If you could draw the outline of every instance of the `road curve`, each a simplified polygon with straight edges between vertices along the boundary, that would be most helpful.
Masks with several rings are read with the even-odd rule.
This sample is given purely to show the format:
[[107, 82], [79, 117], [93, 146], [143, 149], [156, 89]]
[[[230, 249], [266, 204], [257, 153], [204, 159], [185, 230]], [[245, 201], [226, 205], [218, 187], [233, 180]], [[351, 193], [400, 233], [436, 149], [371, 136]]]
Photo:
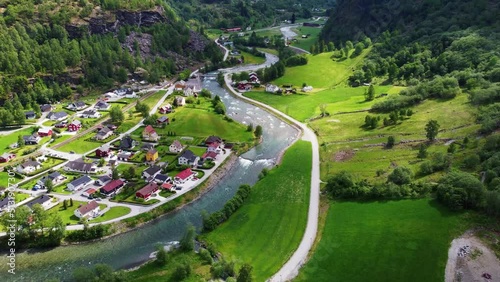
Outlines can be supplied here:
[[274, 282], [290, 280], [297, 276], [300, 268], [307, 260], [308, 254], [312, 247], [317, 234], [319, 211], [320, 181], [320, 169], [319, 148], [317, 138], [315, 134], [306, 124], [302, 123], [283, 113], [263, 103], [246, 97], [234, 90], [230, 83], [229, 75], [226, 73], [225, 78], [226, 87], [235, 95], [241, 99], [264, 108], [278, 116], [282, 117], [301, 129], [302, 133], [302, 140], [311, 142], [312, 146], [312, 158], [311, 189], [307, 223], [306, 229], [302, 239], [298, 247], [289, 259], [276, 274], [271, 277], [268, 281]]

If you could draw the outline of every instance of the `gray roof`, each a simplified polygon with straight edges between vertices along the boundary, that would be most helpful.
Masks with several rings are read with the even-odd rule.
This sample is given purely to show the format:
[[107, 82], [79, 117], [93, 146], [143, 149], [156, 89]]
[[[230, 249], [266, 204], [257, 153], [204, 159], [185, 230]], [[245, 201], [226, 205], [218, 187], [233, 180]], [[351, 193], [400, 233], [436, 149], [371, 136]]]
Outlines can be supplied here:
[[129, 149], [133, 147], [135, 142], [130, 136], [126, 136], [122, 138], [120, 142], [120, 148], [125, 149]]
[[26, 162], [21, 164], [22, 167], [25, 168], [31, 166], [38, 167], [36, 166], [41, 166], [41, 163], [40, 163], [36, 161], [28, 161]]
[[93, 115], [97, 113], [97, 111], [92, 109], [91, 110], [87, 110], [82, 113], [82, 115]]
[[152, 166], [150, 167], [143, 172], [146, 173], [150, 175], [153, 175], [161, 171], [161, 167], [157, 166]]
[[60, 112], [50, 112], [47, 117], [47, 118], [52, 119], [58, 119], [63, 118], [68, 116], [68, 114], [67, 113], [63, 111], [58, 111]]
[[162, 116], [158, 118], [157, 121], [159, 122], [163, 122], [168, 121], [169, 118], [166, 116]]
[[106, 175], [99, 177], [98, 180], [104, 183], [105, 182], [111, 181], [112, 179], [112, 178]]
[[155, 180], [162, 181], [164, 182], [168, 180], [169, 176], [168, 178], [168, 175], [158, 174], [155, 176]]
[[76, 125], [81, 125], [81, 122], [78, 120], [74, 120], [70, 123]]
[[34, 135], [25, 135], [23, 136], [23, 140], [26, 142], [38, 142], [38, 138], [37, 140], [38, 135], [32, 134]]
[[103, 101], [98, 101], [95, 106], [95, 107], [100, 108], [106, 108], [110, 106], [109, 104]]
[[72, 170], [81, 171], [91, 171], [93, 164], [91, 163], [86, 163], [80, 160], [78, 162], [78, 160], [76, 161], [71, 161], [69, 162], [64, 166]]
[[89, 176], [85, 175], [81, 177], [77, 179], [76, 179], [69, 183], [71, 184], [75, 187], [80, 186], [80, 185], [92, 182], [92, 180]]
[[103, 136], [110, 132], [112, 132], [112, 130], [107, 127], [104, 127], [98, 131], [97, 135]]
[[26, 204], [26, 206], [32, 209], [32, 207], [36, 204], [42, 204], [46, 202], [51, 200], [51, 198], [47, 195], [42, 195], [42, 196]]
[[196, 160], [197, 156], [190, 150], [187, 150], [183, 152], [183, 154], [179, 157], [183, 157], [187, 159], [191, 162], [194, 162]]
[[9, 201], [9, 197], [6, 197], [0, 201], [0, 209], [2, 209], [6, 206], [7, 206]]
[[25, 112], [25, 114], [26, 117], [32, 116], [36, 116], [35, 112], [33, 111], [29, 111]]
[[43, 183], [45, 183], [47, 180], [48, 179], [52, 181], [57, 178], [61, 176], [61, 175], [58, 171], [52, 173], [47, 176], [44, 176], [39, 180]]

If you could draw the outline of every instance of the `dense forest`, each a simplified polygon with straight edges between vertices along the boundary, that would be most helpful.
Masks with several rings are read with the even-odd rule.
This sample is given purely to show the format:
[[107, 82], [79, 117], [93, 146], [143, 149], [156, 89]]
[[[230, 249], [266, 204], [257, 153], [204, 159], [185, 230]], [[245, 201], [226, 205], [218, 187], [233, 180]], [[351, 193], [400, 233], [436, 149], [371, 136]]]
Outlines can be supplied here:
[[[29, 109], [39, 111], [37, 104], [47, 103], [69, 98], [76, 92], [82, 94], [93, 88], [108, 89], [133, 77], [155, 83], [164, 77], [169, 77], [189, 67], [209, 61], [216, 63], [222, 59], [216, 45], [201, 34], [189, 29], [184, 21], [177, 18], [172, 10], [166, 5], [156, 6], [160, 1], [114, 1], [110, 0], [88, 1], [25, 1], [1, 1], [0, 5], [3, 9], [3, 16], [0, 21], [0, 104], [4, 105], [5, 101], [10, 100], [16, 106], [6, 105], [0, 112], [0, 116], [4, 117], [2, 125], [23, 123], [25, 121], [14, 110]], [[147, 8], [146, 12], [133, 12]]]
[[[349, 79], [349, 84], [354, 87], [364, 84], [389, 84], [407, 86], [400, 94], [373, 105], [370, 111], [376, 113], [397, 113], [418, 104], [427, 99], [450, 100], [463, 93], [468, 95], [471, 106], [478, 108], [477, 122], [481, 124], [477, 140], [483, 140], [475, 152], [464, 160], [463, 171], [454, 170], [449, 159], [444, 154], [422, 164], [418, 174], [425, 175], [438, 171], [447, 172], [435, 186], [410, 182], [409, 173], [403, 168], [397, 168], [387, 179], [388, 185], [374, 185], [364, 181], [356, 182], [351, 175], [340, 173], [330, 179], [327, 189], [334, 198], [389, 198], [416, 197], [434, 191], [441, 202], [453, 209], [482, 209], [493, 215], [500, 215], [500, 168], [499, 137], [497, 133], [500, 126], [500, 26], [500, 4], [495, 1], [466, 1], [460, 0], [444, 1], [399, 2], [379, 0], [340, 0], [330, 12], [330, 17], [321, 34], [317, 46], [331, 46], [318, 49], [334, 51], [333, 59], [340, 58], [355, 46], [366, 45], [368, 37], [373, 44], [371, 50], [366, 58]], [[469, 141], [468, 137], [454, 146], [469, 147]], [[364, 124], [371, 124], [369, 115]], [[420, 153], [426, 153], [423, 146]]]

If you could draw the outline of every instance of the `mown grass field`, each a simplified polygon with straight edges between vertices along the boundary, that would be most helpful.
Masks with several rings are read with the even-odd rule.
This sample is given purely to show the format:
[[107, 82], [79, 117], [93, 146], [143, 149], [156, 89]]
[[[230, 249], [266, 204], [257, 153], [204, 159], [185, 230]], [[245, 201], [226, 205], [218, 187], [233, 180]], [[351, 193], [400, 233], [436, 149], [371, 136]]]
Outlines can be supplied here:
[[[59, 213], [64, 224], [77, 224], [79, 223], [79, 219], [74, 215], [74, 211], [80, 207], [80, 206], [85, 204], [88, 202], [82, 202], [73, 200], [73, 206], [69, 206], [69, 201], [67, 201], [67, 206], [65, 210], [62, 201], [48, 211], [55, 213]], [[101, 210], [103, 210], [106, 206], [107, 205], [101, 204], [99, 204]]]
[[245, 204], [225, 223], [218, 227], [214, 231], [204, 235], [204, 239], [215, 244], [217, 249], [225, 256], [226, 260], [233, 260], [238, 265], [249, 262], [253, 267], [253, 276], [256, 281], [264, 281], [276, 272], [286, 261], [298, 246], [306, 226], [310, 189], [311, 167], [312, 158], [311, 153], [311, 143], [299, 141], [286, 151], [282, 164], [273, 170], [253, 187], [251, 195]]
[[112, 207], [103, 215], [91, 220], [90, 222], [93, 223], [97, 223], [106, 221], [120, 217], [128, 214], [132, 210], [128, 207], [117, 206], [113, 207]]
[[252, 54], [245, 52], [241, 51], [240, 53], [244, 58], [244, 64], [261, 64], [265, 62], [265, 57], [259, 57], [255, 56]]
[[302, 269], [296, 281], [417, 281], [443, 281], [448, 249], [452, 239], [462, 233], [466, 229], [461, 214], [451, 212], [430, 199], [382, 202], [371, 202], [367, 203], [345, 202], [331, 204], [321, 240], [310, 260]]
[[23, 129], [6, 135], [0, 134], [0, 154], [2, 154], [10, 151], [9, 146], [10, 145], [16, 142], [17, 142], [18, 138], [19, 135], [23, 136], [24, 135], [31, 135], [34, 129], [35, 128], [31, 127], [29, 128]]
[[92, 139], [95, 135], [95, 134], [96, 133], [92, 132], [91, 133], [83, 135], [77, 139], [62, 146], [57, 149], [58, 151], [67, 152], [73, 151], [74, 152], [78, 154], [86, 153], [87, 152], [95, 149], [101, 146], [103, 143], [95, 141], [96, 140]]
[[154, 107], [159, 100], [165, 95], [166, 91], [165, 90], [161, 90], [142, 101], [141, 103], [148, 105], [150, 109]]
[[[302, 26], [297, 28], [293, 29], [298, 35], [297, 37], [296, 35], [297, 42], [293, 42], [292, 45], [293, 46], [303, 49], [307, 51], [310, 51], [311, 46], [315, 44], [318, 40], [319, 36], [320, 31], [321, 33], [321, 28], [311, 27], [306, 27]], [[306, 38], [302, 38], [302, 35], [308, 35], [308, 37]]]

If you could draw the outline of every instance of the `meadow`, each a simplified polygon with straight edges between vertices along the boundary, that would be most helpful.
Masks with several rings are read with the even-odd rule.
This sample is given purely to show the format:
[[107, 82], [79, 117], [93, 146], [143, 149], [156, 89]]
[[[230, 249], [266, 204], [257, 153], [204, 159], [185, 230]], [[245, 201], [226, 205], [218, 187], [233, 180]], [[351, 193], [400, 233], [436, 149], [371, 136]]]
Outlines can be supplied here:
[[21, 136], [26, 135], [31, 135], [34, 129], [35, 128], [32, 127], [28, 128], [13, 132], [14, 133], [4, 135], [0, 135], [0, 154], [10, 151], [9, 146], [10, 145], [18, 141], [18, 136], [21, 135]]
[[[311, 46], [315, 44], [318, 40], [320, 32], [321, 32], [321, 28], [313, 27], [306, 27], [302, 26], [294, 29], [292, 30], [298, 34], [298, 36], [296, 36], [297, 41], [296, 42], [292, 42], [292, 46], [297, 47], [303, 49], [307, 51], [310, 51]], [[302, 35], [307, 35], [307, 38], [302, 38]]]
[[258, 57], [252, 54], [242, 51], [240, 53], [244, 58], [244, 64], [261, 64], [265, 62], [265, 58], [263, 57]]
[[420, 199], [383, 202], [340, 202], [332, 203], [329, 209], [321, 240], [308, 263], [303, 267], [296, 281], [367, 281], [367, 277], [372, 281], [443, 281], [448, 249], [451, 240], [462, 233], [466, 228], [461, 214], [451, 212], [430, 199]]
[[240, 209], [232, 215], [230, 219], [208, 234], [203, 235], [203, 239], [215, 244], [217, 250], [221, 252], [226, 260], [235, 261], [237, 266], [247, 262], [253, 266], [253, 276], [256, 281], [264, 281], [275, 273], [286, 261], [292, 254], [299, 244], [306, 225], [310, 190], [311, 166], [312, 159], [311, 144], [304, 141], [298, 141], [286, 151], [282, 164], [270, 171], [268, 175], [257, 183], [252, 189], [250, 197]]

